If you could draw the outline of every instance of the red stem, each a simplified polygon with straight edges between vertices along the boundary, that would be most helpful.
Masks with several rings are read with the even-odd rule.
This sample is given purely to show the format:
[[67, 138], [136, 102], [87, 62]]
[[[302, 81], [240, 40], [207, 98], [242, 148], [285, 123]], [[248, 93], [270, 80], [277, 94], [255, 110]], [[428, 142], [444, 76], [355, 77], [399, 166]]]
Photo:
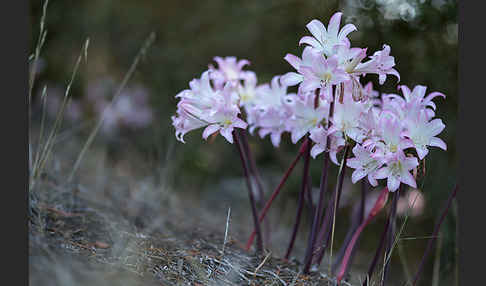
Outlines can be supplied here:
[[[356, 231], [360, 224], [364, 222], [365, 219], [364, 214], [364, 202], [366, 194], [366, 180], [361, 180], [361, 200], [355, 204], [355, 206], [353, 210], [351, 222], [341, 247], [340, 248], [335, 260], [333, 263], [332, 273], [336, 272], [337, 268], [341, 263], [345, 252], [351, 240], [353, 235]], [[360, 246], [356, 245], [351, 253], [350, 260], [348, 263], [352, 263], [353, 258], [357, 248]]]
[[263, 204], [264, 202], [264, 192], [263, 185], [261, 181], [261, 177], [259, 173], [253, 156], [248, 142], [248, 137], [246, 133], [246, 130], [242, 130], [241, 129], [240, 134], [242, 138], [242, 144], [244, 148], [249, 164], [249, 170], [255, 181], [258, 188], [258, 196], [259, 196], [257, 204], [258, 204], [260, 208]]
[[417, 284], [419, 278], [424, 266], [426, 260], [429, 254], [436, 239], [442, 223], [444, 221], [445, 217], [447, 214], [452, 202], [456, 195], [457, 193], [458, 187], [457, 184], [449, 197], [445, 207], [439, 220], [436, 224], [432, 236], [427, 245], [427, 247], [422, 258], [420, 265], [415, 275], [413, 283], [414, 286]]
[[[327, 136], [326, 141], [324, 156], [324, 163], [323, 168], [321, 173], [319, 197], [317, 202], [317, 206], [314, 211], [314, 217], [312, 221], [312, 224], [307, 247], [304, 259], [304, 265], [303, 274], [309, 274], [310, 266], [311, 266], [314, 249], [314, 243], [315, 245], [317, 231], [320, 219], [322, 216], [322, 211], [327, 183], [327, 178], [329, 166], [329, 157], [328, 146], [330, 146], [330, 136]], [[334, 101], [331, 101], [328, 117], [329, 119], [332, 118], [334, 110]], [[331, 125], [329, 120], [329, 122], [329, 128]], [[334, 92], [334, 86], [333, 89]]]
[[[316, 247], [317, 249], [317, 245], [323, 246], [319, 249], [318, 254], [316, 261], [319, 266], [321, 263], [331, 236], [331, 230], [333, 226], [333, 221], [330, 219], [333, 218], [336, 211], [334, 206], [338, 209], [342, 190], [343, 182], [345, 174], [347, 157], [349, 149], [349, 145], [346, 145], [344, 150], [343, 163], [343, 169], [342, 169], [338, 179], [338, 184], [334, 192], [334, 194], [330, 200], [327, 208], [322, 226], [318, 233]], [[337, 202], [335, 205], [335, 199], [337, 195]]]
[[392, 247], [395, 239], [396, 221], [396, 215], [397, 205], [401, 190], [402, 192], [405, 185], [401, 184], [399, 189], [393, 193], [393, 199], [389, 218], [390, 222], [389, 223], [389, 227], [387, 237], [387, 241], [385, 251], [385, 256], [386, 260], [385, 262], [382, 282], [382, 286], [385, 286], [386, 278], [387, 276], [391, 258], [390, 254], [391, 254]]
[[[308, 140], [306, 139], [302, 144], [298, 154], [285, 173], [276, 189], [274, 191], [269, 199], [266, 203], [263, 209], [260, 214], [258, 221], [262, 222], [272, 203], [281, 190], [288, 178], [294, 168], [303, 154], [306, 148], [307, 144], [309, 144]], [[246, 250], [249, 250], [254, 239], [256, 234], [256, 230], [254, 230], [250, 236], [249, 240], [247, 242], [246, 246]]]
[[237, 146], [243, 167], [246, 180], [251, 207], [252, 211], [253, 219], [257, 237], [257, 244], [256, 249], [257, 253], [261, 253], [263, 250], [263, 243], [262, 239], [260, 223], [258, 220], [258, 216], [256, 208], [256, 205], [253, 193], [248, 167], [248, 161], [245, 155], [243, 147], [240, 141], [240, 137], [238, 132], [236, 129], [233, 134], [234, 140]]
[[370, 285], [369, 282], [371, 280], [374, 270], [385, 244], [385, 241], [388, 231], [390, 219], [386, 219], [384, 229], [380, 238], [380, 241], [376, 250], [375, 255], [373, 258], [368, 270], [367, 275], [367, 279], [364, 280], [362, 286], [366, 286]]
[[[297, 211], [296, 218], [293, 229], [290, 242], [286, 253], [283, 259], [288, 259], [293, 249], [298, 229], [300, 225], [301, 217], [302, 212], [305, 198], [304, 196], [309, 183], [307, 179], [308, 179], [309, 168], [310, 158], [310, 144], [308, 144], [305, 152], [303, 172], [302, 181], [301, 191], [299, 192], [298, 207]], [[306, 135], [306, 140], [308, 137]], [[308, 202], [311, 204], [313, 202]]]
[[345, 252], [337, 277], [338, 286], [339, 285], [345, 273], [349, 263], [351, 254], [354, 247], [360, 235], [363, 230], [379, 212], [384, 206], [387, 200], [388, 196], [388, 189], [384, 188], [377, 199], [373, 208], [367, 218], [358, 228], [352, 238]]
[[[264, 204], [264, 190], [260, 174], [258, 171], [255, 160], [251, 151], [248, 140], [247, 132], [243, 128], [240, 132], [241, 139], [244, 150], [246, 154], [247, 160], [249, 163], [249, 170], [251, 177], [255, 180], [258, 192], [258, 199], [256, 199], [256, 206], [258, 211], [260, 211]], [[270, 239], [271, 232], [270, 229], [270, 225], [268, 221], [263, 221], [261, 225], [263, 233], [263, 243], [268, 246]]]

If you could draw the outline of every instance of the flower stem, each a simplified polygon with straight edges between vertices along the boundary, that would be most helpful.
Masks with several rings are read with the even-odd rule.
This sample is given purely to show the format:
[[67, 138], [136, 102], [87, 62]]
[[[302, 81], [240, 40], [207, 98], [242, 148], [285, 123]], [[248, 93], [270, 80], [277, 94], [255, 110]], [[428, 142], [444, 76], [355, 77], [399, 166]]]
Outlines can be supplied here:
[[[354, 210], [350, 226], [340, 249], [336, 257], [336, 259], [333, 265], [333, 274], [337, 268], [341, 263], [346, 251], [355, 232], [364, 220], [364, 206], [365, 208], [364, 202], [366, 198], [367, 186], [365, 180], [361, 180], [361, 197], [360, 201], [355, 204]], [[356, 245], [351, 252], [349, 260], [349, 264], [351, 264], [354, 257], [355, 251], [357, 247]]]
[[366, 180], [362, 180], [361, 187], [361, 196], [360, 215], [360, 222], [363, 222], [365, 213], [365, 209], [366, 197], [367, 193], [369, 190], [369, 184]]
[[[330, 137], [327, 135], [324, 156], [324, 162], [322, 171], [321, 176], [319, 197], [317, 202], [317, 206], [314, 212], [314, 217], [312, 221], [312, 224], [307, 247], [304, 260], [304, 265], [303, 274], [309, 274], [310, 267], [312, 262], [312, 258], [314, 253], [314, 245], [315, 245], [317, 229], [319, 224], [319, 221], [322, 216], [324, 199], [327, 183], [327, 178], [329, 166], [329, 154], [328, 149], [330, 145]], [[334, 107], [334, 101], [331, 101], [330, 108], [328, 118], [332, 118]], [[330, 119], [329, 121], [329, 127], [331, 126]]]
[[[248, 142], [248, 138], [246, 130], [240, 130], [241, 139], [244, 150], [246, 154], [247, 160], [249, 163], [249, 169], [251, 177], [255, 180], [258, 192], [258, 197], [256, 200], [256, 205], [258, 212], [262, 209], [264, 205], [264, 190], [260, 174], [258, 171], [255, 161]], [[270, 239], [270, 224], [266, 220], [262, 222], [264, 244], [268, 246]]]
[[366, 220], [362, 222], [353, 235], [351, 240], [349, 244], [346, 249], [342, 262], [339, 268], [339, 271], [337, 275], [337, 279], [338, 285], [344, 276], [351, 261], [351, 256], [354, 250], [357, 243], [359, 237], [363, 230], [371, 221], [375, 216], [379, 213], [386, 203], [388, 196], [388, 189], [384, 188], [377, 199], [371, 211]]
[[393, 197], [389, 218], [389, 226], [387, 235], [386, 239], [385, 254], [385, 259], [382, 277], [381, 285], [384, 286], [386, 281], [387, 274], [388, 274], [391, 257], [392, 249], [393, 242], [395, 241], [396, 219], [396, 215], [397, 205], [400, 194], [403, 190], [403, 184], [401, 184], [399, 188], [396, 192], [392, 193]]
[[[335, 192], [336, 194], [336, 201], [333, 208], [332, 209], [332, 215], [333, 219], [331, 227], [331, 241], [330, 248], [329, 269], [329, 273], [331, 273], [332, 262], [333, 252], [333, 247], [335, 228], [336, 217], [337, 209], [339, 206], [340, 199], [342, 191], [342, 187], [345, 174], [347, 157], [349, 149], [349, 145], [347, 143], [344, 148], [344, 155], [340, 166], [338, 178], [338, 185]], [[325, 248], [322, 250], [325, 251]]]
[[259, 208], [263, 207], [264, 201], [264, 190], [260, 174], [258, 171], [257, 167], [248, 142], [248, 137], [246, 131], [247, 130], [241, 130], [240, 132], [242, 144], [248, 159], [249, 165], [249, 169], [250, 173], [255, 180], [257, 186], [258, 192], [258, 196], [257, 205]]
[[252, 212], [255, 230], [257, 239], [256, 244], [256, 250], [258, 254], [262, 253], [263, 249], [263, 243], [262, 239], [260, 223], [258, 219], [258, 216], [251, 183], [250, 178], [248, 167], [248, 163], [247, 158], [245, 158], [243, 147], [240, 141], [240, 136], [239, 132], [235, 130], [233, 134], [234, 140], [237, 146], [242, 164], [246, 180], [248, 191]]
[[426, 260], [438, 234], [441, 226], [448, 212], [452, 202], [456, 195], [458, 190], [458, 185], [456, 185], [450, 195], [442, 213], [438, 221], [435, 226], [434, 231], [431, 238], [428, 243], [420, 264], [418, 269], [414, 277], [413, 285], [416, 285], [423, 270], [424, 265]]
[[[288, 178], [291, 173], [302, 156], [307, 145], [311, 143], [306, 139], [302, 144], [298, 154], [285, 173], [276, 189], [274, 191], [271, 196], [266, 203], [260, 214], [258, 219], [260, 223], [261, 222], [262, 222], [272, 203], [281, 190]], [[255, 229], [250, 236], [249, 240], [247, 242], [246, 246], [246, 250], [250, 250], [249, 249], [255, 237], [256, 233], [256, 229]]]
[[[300, 193], [299, 191], [298, 207], [297, 211], [296, 218], [293, 229], [290, 242], [286, 253], [284, 259], [288, 259], [292, 251], [300, 223], [304, 202], [306, 190], [308, 193], [308, 185], [309, 183], [308, 178], [309, 174], [310, 154], [310, 144], [307, 144], [305, 152], [304, 163], [303, 168], [302, 185]], [[312, 201], [308, 201], [311, 205], [312, 208]], [[308, 134], [305, 139], [308, 140]]]
[[[316, 263], [320, 265], [324, 256], [330, 238], [333, 237], [334, 230], [335, 212], [336, 207], [339, 206], [339, 203], [342, 189], [343, 181], [345, 174], [345, 170], [344, 166], [346, 165], [347, 157], [349, 149], [348, 145], [345, 145], [344, 157], [338, 173], [338, 183], [334, 192], [334, 197], [331, 198], [328, 203], [322, 224], [317, 237], [316, 243], [316, 249], [318, 249]], [[331, 216], [334, 219], [331, 223]], [[320, 247], [317, 246], [320, 245]]]
[[385, 244], [385, 242], [386, 236], [388, 232], [389, 224], [390, 220], [387, 219], [385, 223], [384, 229], [381, 236], [380, 241], [376, 250], [375, 255], [372, 261], [368, 270], [367, 276], [365, 280], [362, 285], [363, 286], [368, 286], [371, 280], [374, 270], [382, 251]]

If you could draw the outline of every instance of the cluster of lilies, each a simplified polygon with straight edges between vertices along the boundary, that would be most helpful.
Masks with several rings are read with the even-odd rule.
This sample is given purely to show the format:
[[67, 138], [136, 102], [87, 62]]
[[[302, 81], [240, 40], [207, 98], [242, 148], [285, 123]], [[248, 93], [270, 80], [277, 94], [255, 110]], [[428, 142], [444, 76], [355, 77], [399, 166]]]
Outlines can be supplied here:
[[[446, 150], [446, 143], [436, 136], [442, 132], [445, 126], [441, 119], [435, 118], [436, 106], [432, 99], [446, 96], [439, 92], [427, 93], [425, 86], [419, 85], [412, 88], [398, 84], [396, 93], [380, 93], [374, 90], [371, 81], [363, 85], [364, 77], [369, 74], [376, 74], [381, 85], [392, 75], [400, 82], [400, 75], [396, 69], [390, 46], [385, 44], [381, 49], [368, 56], [366, 48], [352, 47], [347, 35], [357, 29], [352, 23], [340, 27], [342, 13], [338, 12], [331, 17], [327, 27], [318, 20], [312, 20], [306, 26], [312, 36], [303, 36], [298, 45], [305, 45], [301, 57], [289, 54], [283, 58], [295, 69], [282, 75], [274, 76], [270, 83], [258, 83], [256, 72], [244, 69], [251, 62], [233, 57], [215, 57], [216, 67], [212, 65], [197, 78], [190, 81], [189, 88], [176, 95], [179, 100], [176, 115], [172, 117], [177, 139], [183, 143], [186, 132], [204, 127], [203, 138], [219, 133], [230, 143], [236, 143], [246, 176], [255, 229], [246, 247], [250, 248], [256, 236], [256, 251], [262, 251], [263, 243], [260, 225], [272, 203], [300, 158], [304, 158], [304, 171], [293, 233], [285, 259], [290, 255], [300, 222], [303, 206], [307, 202], [313, 218], [304, 263], [304, 273], [309, 273], [312, 264], [320, 265], [327, 247], [332, 252], [334, 225], [346, 167], [353, 169], [351, 177], [353, 183], [360, 181], [366, 188], [377, 187], [380, 180], [386, 180], [386, 184], [371, 209], [362, 208], [359, 221], [343, 245], [340, 257], [332, 264], [339, 283], [345, 274], [357, 240], [362, 230], [385, 205], [389, 193], [393, 194], [392, 210], [400, 191], [406, 186], [417, 188], [417, 169], [428, 154], [430, 146]], [[264, 206], [259, 211], [256, 206], [251, 179], [259, 180], [247, 139], [246, 129], [262, 138], [268, 135], [275, 148], [280, 145], [283, 132], [289, 132], [293, 145], [301, 141], [297, 156]], [[324, 158], [318, 201], [314, 203], [310, 190], [309, 167], [311, 157], [315, 159], [321, 154]], [[330, 195], [328, 206], [324, 206], [328, 177], [329, 161], [340, 167], [336, 187]], [[394, 230], [395, 215], [392, 211], [385, 232], [389, 238], [385, 252], [389, 253]], [[261, 181], [257, 185], [261, 189]]]

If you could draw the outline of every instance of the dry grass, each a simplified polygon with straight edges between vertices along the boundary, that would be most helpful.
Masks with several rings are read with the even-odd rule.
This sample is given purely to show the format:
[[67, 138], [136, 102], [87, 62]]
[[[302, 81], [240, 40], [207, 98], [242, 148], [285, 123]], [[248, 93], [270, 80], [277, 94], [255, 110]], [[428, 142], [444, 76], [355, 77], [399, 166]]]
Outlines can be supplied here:
[[[223, 228], [216, 232], [210, 225], [215, 222], [205, 221], [199, 224], [207, 227], [196, 227], [185, 212], [180, 209], [192, 207], [181, 203], [181, 199], [162, 191], [158, 199], [146, 200], [126, 200], [131, 196], [121, 188], [124, 182], [116, 182], [115, 176], [110, 177], [112, 184], [101, 194], [96, 188], [90, 189], [80, 184], [62, 184], [62, 178], [44, 172], [30, 196], [29, 229], [29, 264], [31, 285], [131, 285], [317, 285], [321, 285], [329, 280], [326, 275], [316, 272], [308, 276], [300, 275], [301, 266], [295, 261], [286, 262], [270, 253], [257, 257], [243, 250], [242, 243], [232, 238], [229, 216], [221, 217]], [[153, 183], [150, 192], [157, 192], [158, 188]], [[201, 214], [196, 216], [210, 218], [210, 215]], [[148, 201], [157, 202], [152, 206]]]

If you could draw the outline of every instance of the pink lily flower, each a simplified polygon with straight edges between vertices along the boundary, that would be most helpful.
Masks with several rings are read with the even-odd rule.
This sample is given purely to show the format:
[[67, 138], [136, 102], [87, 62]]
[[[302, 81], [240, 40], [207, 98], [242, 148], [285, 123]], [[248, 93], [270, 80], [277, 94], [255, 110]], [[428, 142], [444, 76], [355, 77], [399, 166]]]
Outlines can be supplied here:
[[315, 19], [309, 22], [306, 26], [308, 30], [309, 30], [313, 37], [305, 36], [299, 41], [299, 45], [303, 44], [307, 44], [314, 48], [315, 50], [328, 56], [332, 55], [334, 46], [339, 45], [349, 45], [349, 41], [346, 36], [353, 31], [357, 30], [353, 24], [346, 24], [340, 31], [340, 25], [342, 14], [341, 12], [336, 12], [331, 18], [328, 25], [327, 30], [323, 23]]
[[379, 75], [379, 83], [382, 84], [384, 83], [388, 74], [396, 76], [400, 82], [400, 76], [398, 72], [393, 68], [395, 65], [394, 57], [389, 55], [391, 48], [387, 44], [383, 45], [383, 50], [377, 51], [369, 58], [371, 58], [368, 62], [358, 64], [352, 72], [356, 74], [361, 74], [374, 73]]
[[409, 119], [406, 124], [406, 131], [404, 132], [405, 136], [411, 140], [420, 160], [421, 160], [429, 153], [427, 146], [439, 147], [444, 150], [447, 150], [447, 146], [445, 142], [439, 138], [435, 136], [442, 132], [445, 126], [441, 119], [434, 119], [429, 121], [425, 111], [423, 109], [415, 119]]
[[284, 58], [298, 73], [293, 72], [289, 72], [282, 76], [281, 81], [282, 84], [288, 86], [292, 86], [296, 85], [300, 83], [305, 79], [302, 73], [301, 67], [308, 66], [308, 67], [312, 66], [315, 58], [320, 55], [311, 47], [305, 47], [302, 56], [302, 60], [296, 56], [291, 54], [287, 54]]
[[294, 144], [307, 134], [307, 133], [320, 126], [327, 124], [327, 115], [329, 112], [329, 102], [319, 99], [319, 106], [315, 109], [315, 95], [312, 93], [303, 94], [297, 95], [294, 102], [290, 105], [292, 112], [292, 117], [287, 119], [288, 128], [291, 133], [291, 139]]
[[301, 66], [301, 69], [304, 79], [301, 84], [302, 91], [303, 93], [312, 92], [319, 88], [324, 88], [344, 82], [350, 79], [349, 75], [342, 68], [338, 66], [338, 60], [336, 56], [332, 56], [327, 59], [322, 56], [313, 56], [313, 61], [312, 66]]
[[245, 65], [249, 65], [251, 63], [245, 59], [239, 60], [235, 57], [231, 56], [222, 58], [218, 56], [214, 58], [218, 65], [217, 69], [213, 66], [209, 64], [209, 69], [212, 71], [211, 78], [214, 82], [215, 86], [221, 89], [225, 82], [230, 82], [235, 85], [239, 80], [243, 79], [242, 69]]
[[355, 156], [355, 157], [347, 160], [347, 166], [351, 168], [355, 169], [352, 174], [352, 182], [355, 183], [360, 180], [367, 175], [368, 180], [372, 186], [377, 186], [378, 183], [374, 176], [376, 172], [384, 163], [384, 161], [376, 159], [372, 154], [370, 148], [366, 148], [358, 144], [351, 150]]
[[410, 171], [419, 165], [417, 158], [413, 157], [407, 157], [402, 150], [398, 150], [393, 157], [388, 158], [387, 162], [385, 166], [378, 170], [374, 176], [377, 179], [383, 179], [387, 178], [387, 188], [392, 192], [396, 191], [399, 187], [400, 183], [406, 184], [416, 189], [416, 182]]

